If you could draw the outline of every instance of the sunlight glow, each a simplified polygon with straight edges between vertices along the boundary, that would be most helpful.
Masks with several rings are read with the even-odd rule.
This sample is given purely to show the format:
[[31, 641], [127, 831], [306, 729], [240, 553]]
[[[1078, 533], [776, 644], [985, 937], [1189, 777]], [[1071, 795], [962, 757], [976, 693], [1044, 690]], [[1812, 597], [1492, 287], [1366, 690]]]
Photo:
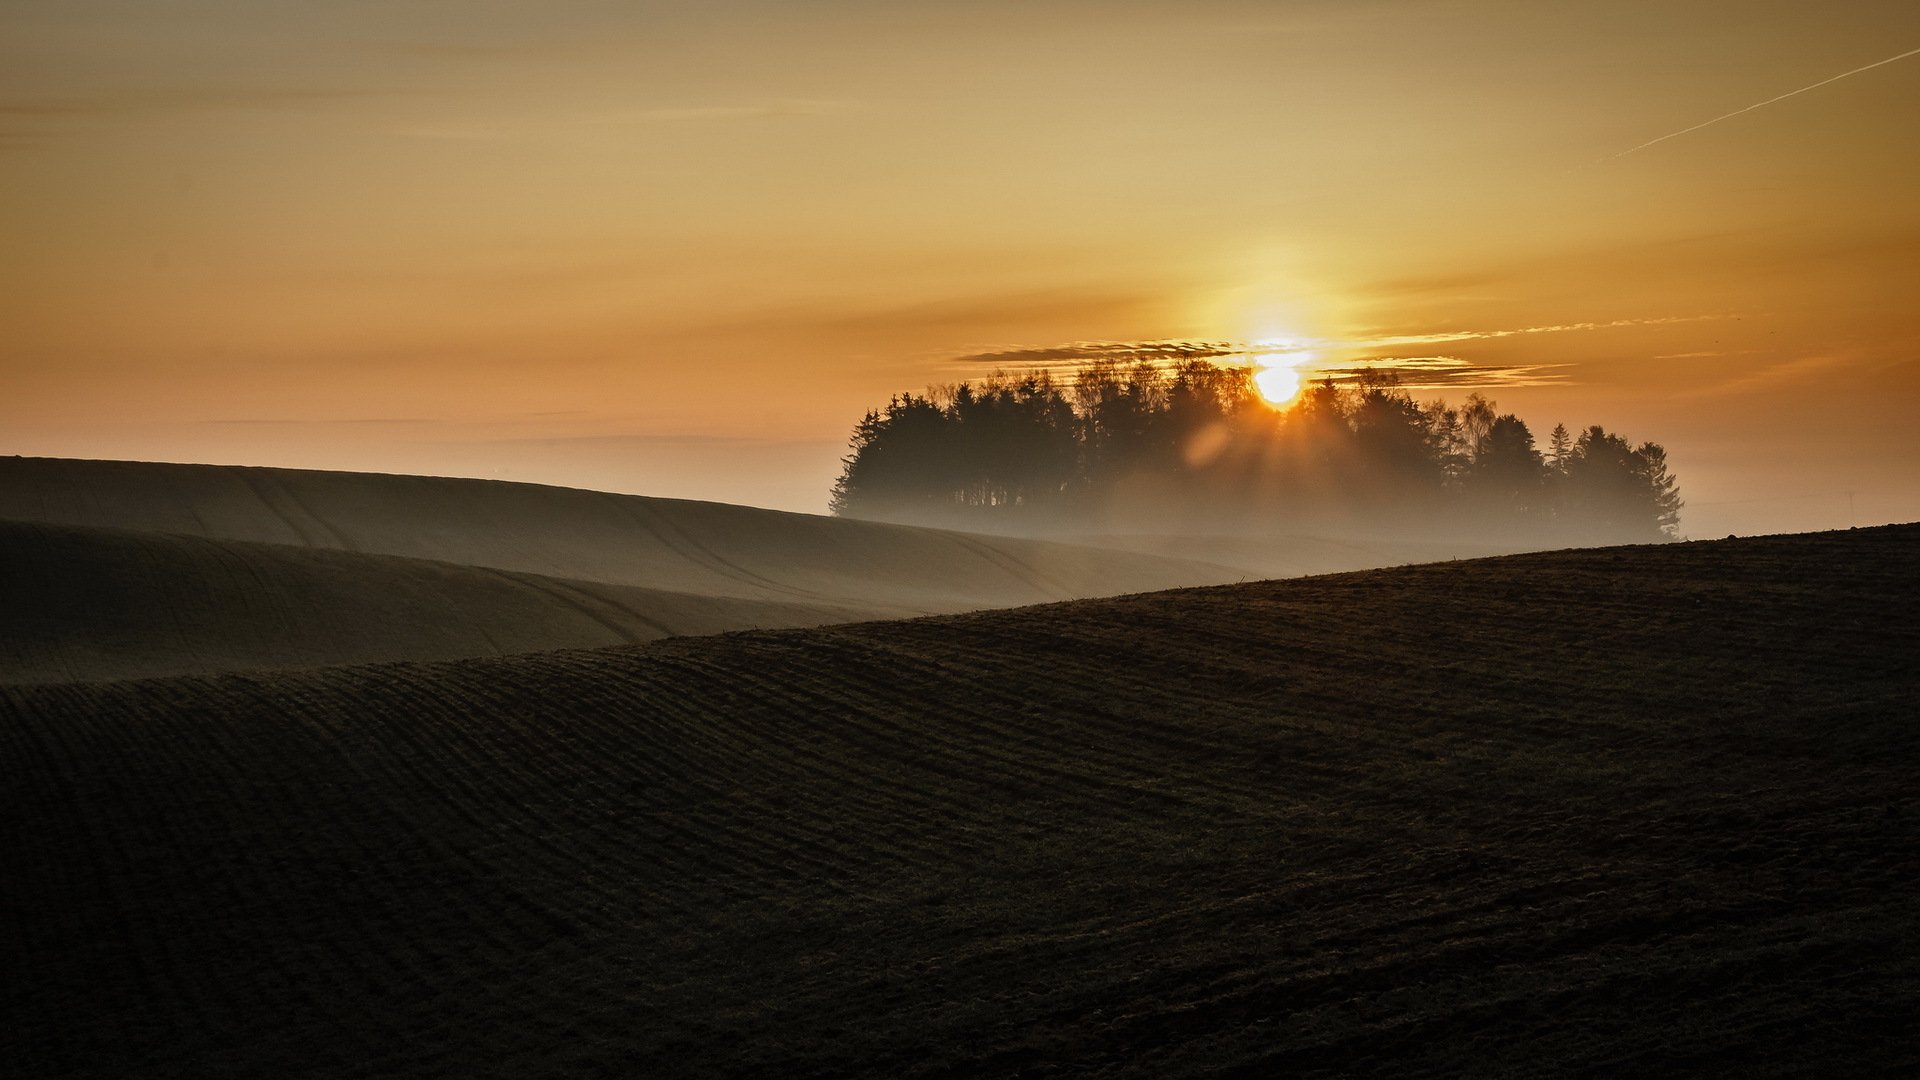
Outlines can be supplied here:
[[1257, 367], [1253, 376], [1254, 387], [1271, 406], [1282, 406], [1292, 401], [1298, 394], [1302, 385], [1302, 375], [1298, 368], [1291, 366]]
[[1314, 354], [1306, 350], [1301, 340], [1288, 338], [1267, 338], [1256, 342], [1262, 351], [1253, 357], [1254, 371], [1252, 377], [1255, 389], [1268, 404], [1276, 408], [1283, 408], [1298, 396], [1306, 381], [1305, 369], [1314, 361]]

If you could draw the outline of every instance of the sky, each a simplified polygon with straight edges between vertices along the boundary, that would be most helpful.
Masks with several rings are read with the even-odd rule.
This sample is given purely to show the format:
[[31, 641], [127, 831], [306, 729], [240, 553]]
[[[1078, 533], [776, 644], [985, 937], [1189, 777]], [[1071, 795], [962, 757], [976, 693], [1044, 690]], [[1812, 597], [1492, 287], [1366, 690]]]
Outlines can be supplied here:
[[1592, 424], [1665, 446], [1686, 500], [1681, 532], [1698, 537], [1920, 520], [1920, 54], [1920, 6], [1910, 0], [1548, 3], [1514, 0], [970, 0], [843, 2], [0, 0], [0, 453], [212, 462], [491, 477], [821, 512], [853, 423], [892, 394], [1040, 362], [1202, 343], [1236, 359], [1265, 350], [1309, 369], [1398, 365], [1419, 398], [1482, 392], [1544, 433]]

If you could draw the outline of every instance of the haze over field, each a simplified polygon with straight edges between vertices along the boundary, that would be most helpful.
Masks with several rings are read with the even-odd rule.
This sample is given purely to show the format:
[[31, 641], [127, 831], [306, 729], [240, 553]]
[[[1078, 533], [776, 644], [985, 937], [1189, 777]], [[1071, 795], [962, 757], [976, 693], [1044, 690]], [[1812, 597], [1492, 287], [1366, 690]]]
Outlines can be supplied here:
[[502, 477], [820, 512], [853, 421], [888, 394], [992, 371], [1197, 341], [1230, 357], [1323, 369], [1377, 362], [1433, 394], [1485, 387], [1537, 431], [1589, 422], [1665, 445], [1687, 491], [1683, 532], [1705, 536], [1920, 519], [1916, 274], [1920, 269], [1920, 8], [1904, 0], [1563, 4], [1492, 0], [786, 3], [305, 4], [19, 0], [0, 11], [0, 321], [0, 452]]
[[1316, 543], [1207, 546], [1225, 562], [1197, 561], [1184, 543], [1095, 546], [982, 536], [745, 508], [489, 481], [149, 463], [0, 457], [0, 682], [89, 681], [197, 672], [484, 656], [641, 642], [671, 636], [916, 616], [1448, 557], [1469, 549], [1439, 543]]
[[11, 1077], [584, 1077], [1920, 1076], [1920, 313], [1920, 4], [1912, 0], [821, 0], [313, 0], [12, 0], [0, 5], [0, 811], [0, 1071]]

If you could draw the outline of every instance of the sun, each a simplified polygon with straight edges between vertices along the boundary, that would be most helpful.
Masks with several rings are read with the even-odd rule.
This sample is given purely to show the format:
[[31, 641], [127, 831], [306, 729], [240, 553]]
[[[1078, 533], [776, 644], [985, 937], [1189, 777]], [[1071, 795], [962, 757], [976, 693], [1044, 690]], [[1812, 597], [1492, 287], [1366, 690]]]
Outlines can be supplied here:
[[1299, 367], [1280, 365], [1259, 367], [1255, 371], [1252, 378], [1256, 391], [1271, 405], [1277, 407], [1286, 405], [1299, 394], [1303, 381]]
[[1268, 405], [1276, 409], [1284, 409], [1298, 397], [1306, 383], [1308, 370], [1314, 365], [1316, 354], [1306, 339], [1292, 335], [1256, 337], [1249, 359], [1252, 369], [1251, 377], [1255, 390]]

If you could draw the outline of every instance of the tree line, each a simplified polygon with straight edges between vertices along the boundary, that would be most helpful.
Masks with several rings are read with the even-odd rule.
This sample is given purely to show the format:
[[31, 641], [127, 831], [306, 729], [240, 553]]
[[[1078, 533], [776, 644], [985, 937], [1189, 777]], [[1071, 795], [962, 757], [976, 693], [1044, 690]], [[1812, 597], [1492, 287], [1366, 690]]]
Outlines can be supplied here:
[[1389, 373], [1365, 372], [1344, 385], [1325, 377], [1281, 410], [1266, 404], [1255, 391], [1249, 369], [1190, 359], [1170, 366], [1103, 360], [1062, 381], [1044, 372], [1009, 374], [891, 398], [886, 407], [868, 411], [856, 426], [829, 504], [835, 515], [990, 529], [1111, 528], [1178, 520], [1187, 529], [1264, 527], [1470, 531], [1624, 541], [1673, 539], [1682, 502], [1661, 445], [1629, 441], [1594, 424], [1575, 433], [1556, 425], [1543, 451], [1526, 423], [1476, 392], [1457, 407], [1441, 399], [1418, 403]]

